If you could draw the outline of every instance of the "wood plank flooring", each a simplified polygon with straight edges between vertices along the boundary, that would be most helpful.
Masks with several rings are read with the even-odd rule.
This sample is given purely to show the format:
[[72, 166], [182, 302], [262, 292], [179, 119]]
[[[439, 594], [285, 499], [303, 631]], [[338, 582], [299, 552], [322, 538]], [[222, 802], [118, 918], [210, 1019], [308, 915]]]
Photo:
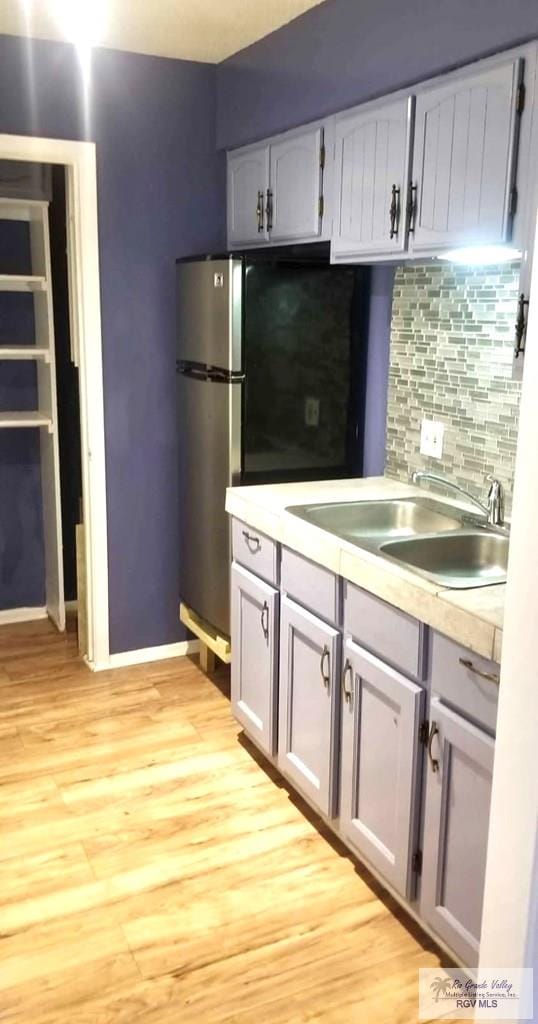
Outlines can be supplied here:
[[334, 1024], [410, 1024], [417, 1019], [417, 968], [440, 963], [435, 948], [331, 836], [243, 739], [231, 716], [227, 697], [228, 673], [223, 667], [209, 681], [190, 658], [93, 674], [78, 660], [74, 633], [60, 638], [47, 622], [0, 628], [0, 1021], [15, 1024], [281, 1024], [318, 1021]]

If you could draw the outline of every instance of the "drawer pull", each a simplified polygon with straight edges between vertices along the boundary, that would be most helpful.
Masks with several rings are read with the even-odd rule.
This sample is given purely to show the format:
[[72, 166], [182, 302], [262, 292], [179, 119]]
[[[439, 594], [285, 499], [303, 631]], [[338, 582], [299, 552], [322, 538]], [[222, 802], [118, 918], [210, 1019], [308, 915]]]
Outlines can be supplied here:
[[[343, 672], [342, 681], [344, 695], [346, 703], [351, 704], [353, 696], [353, 674], [352, 665], [349, 659], [346, 659], [346, 661]], [[348, 672], [349, 674], [349, 687], [347, 683]]]
[[476, 667], [471, 660], [460, 657], [459, 662], [461, 665], [481, 678], [492, 682], [498, 685], [500, 682], [500, 678], [498, 674], [484, 671]]
[[433, 772], [437, 772], [439, 768], [439, 763], [438, 759], [434, 758], [432, 754], [432, 746], [434, 737], [439, 734], [439, 730], [435, 721], [432, 721], [430, 729], [428, 744], [428, 756], [430, 761], [431, 767]]
[[[324, 686], [328, 689], [330, 685], [330, 655], [328, 647], [325, 646], [321, 655], [320, 662], [320, 670]], [[325, 668], [325, 662], [327, 667]]]
[[256, 536], [251, 534], [248, 531], [244, 530], [242, 532], [246, 542], [247, 546], [252, 554], [256, 554], [261, 548], [261, 543], [260, 538]]
[[261, 612], [261, 624], [264, 637], [267, 641], [269, 634], [269, 609], [267, 601], [264, 602]]

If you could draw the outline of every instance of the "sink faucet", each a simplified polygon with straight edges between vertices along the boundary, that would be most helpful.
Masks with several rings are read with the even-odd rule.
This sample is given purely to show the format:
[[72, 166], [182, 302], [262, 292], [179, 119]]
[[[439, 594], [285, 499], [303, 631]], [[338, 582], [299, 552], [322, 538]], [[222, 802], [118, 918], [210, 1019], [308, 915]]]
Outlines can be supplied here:
[[434, 482], [453, 490], [460, 494], [477, 506], [486, 518], [489, 525], [498, 526], [503, 526], [504, 496], [502, 484], [499, 480], [491, 476], [486, 477], [490, 485], [487, 497], [487, 504], [484, 504], [464, 489], [445, 477], [424, 471], [416, 471], [412, 473], [411, 479], [414, 484], [418, 484], [422, 480]]

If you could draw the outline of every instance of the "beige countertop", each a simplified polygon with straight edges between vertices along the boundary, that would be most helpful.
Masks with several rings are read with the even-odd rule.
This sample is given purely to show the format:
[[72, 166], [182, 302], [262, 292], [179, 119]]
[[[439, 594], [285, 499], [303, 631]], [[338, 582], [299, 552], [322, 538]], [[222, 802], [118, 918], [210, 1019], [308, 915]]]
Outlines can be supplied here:
[[[481, 656], [499, 661], [501, 653], [505, 584], [465, 590], [449, 590], [373, 553], [363, 549], [299, 518], [287, 511], [287, 507], [296, 505], [397, 498], [427, 493], [419, 488], [383, 477], [357, 479], [274, 484], [228, 488], [226, 498], [227, 512], [285, 545], [389, 602], [464, 645]], [[461, 505], [451, 499], [444, 499], [436, 493], [435, 500]]]

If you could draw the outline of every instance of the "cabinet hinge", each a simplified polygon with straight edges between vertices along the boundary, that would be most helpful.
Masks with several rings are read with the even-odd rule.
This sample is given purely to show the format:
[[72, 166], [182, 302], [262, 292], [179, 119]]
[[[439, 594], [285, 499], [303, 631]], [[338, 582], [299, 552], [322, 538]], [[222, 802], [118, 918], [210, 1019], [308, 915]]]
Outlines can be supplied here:
[[420, 875], [422, 871], [422, 867], [423, 855], [421, 850], [416, 850], [412, 856], [412, 871]]
[[320, 169], [324, 169], [325, 165], [326, 153], [325, 145], [323, 143], [320, 148]]
[[319, 199], [318, 211], [320, 220], [323, 218], [324, 210], [324, 200], [323, 196], [320, 196]]
[[421, 722], [419, 728], [419, 741], [422, 745], [427, 746], [429, 738], [429, 723], [426, 719], [425, 721]]
[[518, 191], [515, 185], [510, 189], [509, 208], [509, 216], [513, 217], [516, 213], [518, 200]]
[[525, 106], [525, 102], [526, 92], [524, 83], [523, 82], [518, 85], [516, 100], [516, 113], [520, 115], [523, 111]]

